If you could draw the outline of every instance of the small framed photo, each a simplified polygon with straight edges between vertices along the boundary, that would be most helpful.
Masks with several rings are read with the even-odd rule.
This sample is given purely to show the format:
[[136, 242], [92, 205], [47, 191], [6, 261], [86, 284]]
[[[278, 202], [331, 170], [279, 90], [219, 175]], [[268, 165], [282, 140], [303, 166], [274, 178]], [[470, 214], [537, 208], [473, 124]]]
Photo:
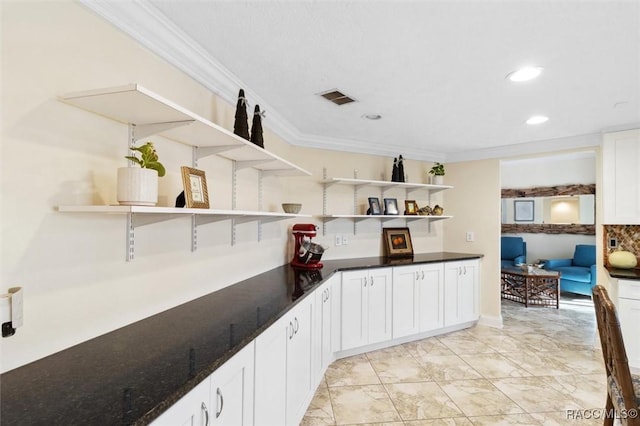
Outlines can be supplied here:
[[397, 205], [397, 199], [393, 198], [384, 198], [385, 211], [384, 214], [387, 215], [398, 215], [399, 213]]
[[383, 228], [383, 237], [386, 249], [386, 253], [388, 257], [413, 257], [413, 250], [409, 228]]
[[382, 213], [379, 198], [375, 197], [369, 197], [368, 200], [369, 205], [369, 209], [366, 214], [373, 215], [381, 215]]
[[534, 220], [534, 200], [514, 200], [514, 221], [519, 221], [530, 222]]
[[417, 212], [418, 208], [415, 200], [405, 200], [405, 215], [416, 215], [419, 213]]
[[200, 208], [209, 209], [209, 200], [205, 175], [204, 171], [184, 166], [182, 166], [181, 171], [185, 196], [185, 204], [187, 208]]

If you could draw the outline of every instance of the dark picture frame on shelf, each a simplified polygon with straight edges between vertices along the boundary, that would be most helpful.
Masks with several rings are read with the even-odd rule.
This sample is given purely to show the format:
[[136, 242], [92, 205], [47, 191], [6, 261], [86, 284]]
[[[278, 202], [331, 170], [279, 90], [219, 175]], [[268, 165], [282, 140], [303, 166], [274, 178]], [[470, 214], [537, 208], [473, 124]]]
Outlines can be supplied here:
[[415, 200], [405, 200], [405, 215], [417, 215], [418, 213], [418, 208], [417, 204]]
[[514, 221], [519, 222], [530, 222], [534, 221], [534, 200], [514, 200]]
[[387, 257], [413, 257], [413, 248], [409, 228], [404, 228], [383, 228], [383, 238], [386, 250]]
[[384, 203], [385, 209], [384, 214], [387, 215], [398, 215], [399, 213], [397, 205], [397, 199], [393, 198], [384, 198]]
[[209, 209], [209, 200], [206, 179], [204, 171], [185, 166], [181, 166], [181, 171], [185, 197], [185, 203], [187, 208], [198, 208]]
[[369, 208], [367, 212], [368, 215], [381, 215], [382, 213], [379, 198], [375, 197], [368, 197]]

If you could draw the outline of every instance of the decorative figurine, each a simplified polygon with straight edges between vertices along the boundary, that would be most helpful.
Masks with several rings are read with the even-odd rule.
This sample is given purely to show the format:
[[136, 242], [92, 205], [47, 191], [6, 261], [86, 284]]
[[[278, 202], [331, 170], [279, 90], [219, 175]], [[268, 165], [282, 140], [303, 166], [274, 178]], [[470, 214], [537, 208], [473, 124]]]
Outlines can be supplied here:
[[251, 142], [264, 149], [263, 135], [263, 131], [262, 126], [261, 119], [264, 115], [264, 111], [261, 113], [259, 105], [256, 105], [254, 111], [252, 126], [251, 131]]
[[246, 107], [247, 103], [244, 90], [240, 88], [236, 109], [234, 127], [234, 134], [235, 134], [246, 139], [246, 140], [250, 140], [247, 112], [246, 111]]
[[398, 162], [397, 158], [394, 158], [392, 173], [391, 181], [394, 182], [399, 182], [399, 177]]
[[398, 166], [398, 182], [405, 182], [405, 178], [403, 160], [403, 156], [401, 155], [399, 155]]

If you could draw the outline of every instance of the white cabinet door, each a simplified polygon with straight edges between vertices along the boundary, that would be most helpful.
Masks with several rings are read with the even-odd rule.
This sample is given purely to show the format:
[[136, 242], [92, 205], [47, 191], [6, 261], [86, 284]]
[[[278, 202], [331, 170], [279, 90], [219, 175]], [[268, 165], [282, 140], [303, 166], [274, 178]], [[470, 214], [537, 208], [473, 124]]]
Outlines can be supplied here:
[[368, 299], [367, 314], [368, 344], [390, 340], [392, 336], [392, 325], [391, 321], [392, 305], [392, 272], [391, 268], [380, 268], [370, 270], [369, 279], [367, 285], [369, 295]]
[[420, 330], [420, 318], [419, 305], [420, 301], [419, 292], [420, 275], [421, 271], [419, 266], [404, 266], [393, 268], [392, 314], [392, 331], [393, 338], [396, 338], [418, 333]]
[[334, 283], [339, 282], [340, 278], [339, 274], [332, 276], [332, 277], [315, 290], [315, 308], [313, 346], [312, 356], [314, 372], [313, 378], [314, 388], [320, 382], [327, 368], [333, 360], [333, 338], [332, 334], [333, 328], [333, 297]]
[[603, 224], [640, 224], [640, 167], [640, 130], [621, 131], [604, 135], [603, 148], [603, 199], [604, 219]]
[[444, 267], [442, 263], [435, 263], [411, 266], [393, 267], [393, 337], [395, 338], [442, 328], [444, 324], [444, 316], [443, 312], [444, 294], [443, 290], [444, 280]]
[[640, 319], [640, 300], [620, 298], [617, 306], [620, 324], [623, 336], [625, 348], [630, 366], [640, 370], [640, 335], [637, 330]]
[[231, 425], [238, 426], [253, 425], [254, 366], [254, 342], [252, 342], [236, 354], [211, 375], [211, 396], [212, 400], [210, 417], [212, 425]]
[[283, 317], [258, 336], [255, 341], [255, 380], [254, 385], [255, 393], [254, 424], [269, 426], [282, 425], [286, 424], [286, 391], [287, 357], [287, 343], [289, 336], [289, 326], [288, 317]]
[[360, 271], [347, 271], [342, 273], [341, 294], [341, 349], [343, 350], [363, 346], [367, 343], [367, 337], [366, 323], [368, 307], [368, 294], [366, 284], [366, 279], [368, 279], [368, 271]]
[[444, 265], [440, 263], [426, 264], [420, 267], [420, 278], [418, 292], [419, 331], [424, 332], [438, 329], [444, 327]]
[[341, 350], [353, 348], [390, 339], [392, 330], [391, 326], [392, 272], [391, 268], [377, 268], [369, 270], [342, 272], [341, 296]]
[[152, 423], [153, 426], [204, 426], [208, 424], [213, 414], [209, 403], [210, 399], [210, 378], [207, 378], [174, 404], [155, 420]]
[[454, 325], [470, 321], [477, 320], [478, 314], [478, 294], [479, 264], [478, 260], [467, 261], [445, 262], [444, 287], [444, 326]]
[[287, 363], [286, 399], [287, 408], [286, 424], [291, 425], [298, 424], [306, 411], [306, 403], [313, 389], [312, 372], [312, 336], [314, 297], [307, 297], [296, 306], [288, 315], [289, 321], [288, 327], [286, 364]]

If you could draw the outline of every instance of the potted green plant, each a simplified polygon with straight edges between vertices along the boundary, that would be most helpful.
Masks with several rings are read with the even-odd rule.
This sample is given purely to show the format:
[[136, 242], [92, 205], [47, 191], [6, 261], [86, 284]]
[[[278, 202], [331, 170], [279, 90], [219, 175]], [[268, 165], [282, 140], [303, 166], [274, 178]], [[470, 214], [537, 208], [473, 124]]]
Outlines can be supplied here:
[[[158, 192], [158, 178], [165, 175], [166, 171], [162, 163], [159, 162], [157, 153], [152, 142], [147, 142], [140, 146], [130, 148], [132, 154], [124, 157], [141, 167], [132, 166], [119, 168], [118, 173], [117, 199], [119, 204], [124, 205], [133, 205], [154, 206], [157, 204]], [[136, 151], [139, 155], [135, 155]]]
[[435, 163], [429, 171], [430, 176], [430, 180], [432, 184], [441, 185], [443, 184], [443, 178], [445, 174], [445, 169], [443, 164], [438, 162], [435, 162]]

